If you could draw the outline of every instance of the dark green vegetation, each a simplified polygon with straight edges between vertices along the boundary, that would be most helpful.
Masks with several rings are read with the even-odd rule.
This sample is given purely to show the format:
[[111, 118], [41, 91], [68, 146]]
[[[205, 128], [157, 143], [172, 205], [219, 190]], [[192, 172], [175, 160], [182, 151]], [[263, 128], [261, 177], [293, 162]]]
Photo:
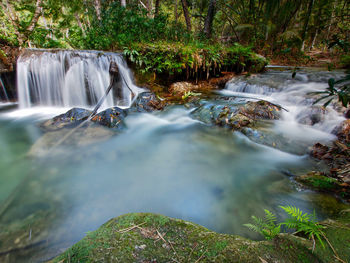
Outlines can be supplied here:
[[325, 107], [326, 107], [334, 100], [332, 99], [338, 98], [338, 100], [342, 105], [343, 107], [347, 107], [350, 101], [350, 74], [347, 75], [347, 76], [338, 80], [331, 78], [328, 81], [328, 87], [325, 91], [321, 92], [317, 92], [313, 94], [322, 94], [322, 96], [317, 100], [313, 103], [315, 104], [320, 101], [325, 101], [324, 106]]
[[[209, 66], [213, 70], [219, 65], [227, 65], [233, 51], [233, 62], [229, 62], [228, 66], [233, 66], [237, 61], [237, 43], [251, 47], [253, 51], [282, 61], [287, 57], [304, 62], [311, 60], [309, 50], [318, 54], [332, 48], [332, 57], [341, 57], [342, 66], [349, 66], [349, 35], [350, 3], [345, 0], [298, 0], [294, 1], [276, 0], [265, 0], [261, 1], [251, 0], [240, 1], [232, 0], [209, 1], [187, 0], [162, 1], [158, 0], [141, 1], [131, 0], [88, 0], [84, 1], [76, 0], [22, 0], [18, 1], [8, 0], [1, 0], [0, 21], [1, 25], [0, 36], [1, 44], [25, 47], [93, 49], [106, 50], [128, 50], [129, 56], [144, 65], [143, 69], [159, 73], [170, 68], [169, 72], [188, 71], [196, 71], [196, 66], [204, 65], [203, 72]], [[169, 58], [175, 50], [180, 52], [180, 58], [189, 59], [186, 64], [181, 60]], [[157, 49], [150, 60], [147, 54]], [[162, 53], [169, 50], [169, 57], [165, 57]], [[249, 49], [242, 50], [244, 58]], [[326, 57], [331, 58], [329, 53]]]
[[[313, 242], [302, 237], [289, 234], [279, 234], [269, 241], [253, 241], [233, 235], [218, 234], [198, 225], [185, 221], [152, 214], [129, 214], [112, 219], [95, 231], [88, 233], [86, 237], [52, 261], [55, 262], [166, 262], [285, 262], [339, 262], [338, 259], [346, 261], [350, 260], [350, 243], [349, 211], [344, 211], [339, 221], [328, 221], [322, 222], [323, 230], [328, 240], [324, 247], [315, 239], [316, 245], [313, 252]], [[328, 241], [333, 247], [328, 246]]]

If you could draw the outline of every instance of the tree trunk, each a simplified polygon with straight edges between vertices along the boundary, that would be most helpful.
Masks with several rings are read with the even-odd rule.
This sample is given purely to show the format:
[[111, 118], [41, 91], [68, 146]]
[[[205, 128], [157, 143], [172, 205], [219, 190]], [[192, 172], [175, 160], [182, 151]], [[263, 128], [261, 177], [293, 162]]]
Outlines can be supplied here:
[[205, 20], [204, 28], [204, 32], [207, 38], [211, 38], [212, 26], [213, 21], [216, 10], [215, 11], [216, 5], [216, 0], [210, 0], [207, 16]]
[[26, 30], [27, 31], [31, 33], [34, 29], [37, 24], [39, 18], [41, 14], [41, 8], [42, 0], [37, 0], [36, 5], [35, 13], [34, 13], [33, 17], [29, 26]]
[[75, 13], [74, 15], [76, 19], [78, 26], [81, 28], [83, 36], [86, 37], [86, 34], [83, 26], [79, 17], [78, 13]]
[[157, 17], [159, 13], [160, 1], [161, 0], [156, 0], [155, 5], [155, 17]]
[[126, 0], [121, 0], [121, 6], [126, 8]]
[[16, 13], [11, 5], [8, 0], [5, 1], [6, 5], [5, 7], [2, 2], [1, 0], [0, 5], [3, 9], [3, 10], [7, 10], [7, 15], [14, 29], [19, 45], [21, 46], [28, 40], [30, 33], [34, 30], [41, 15], [42, 7], [41, 8], [42, 0], [37, 0], [35, 6], [35, 10], [33, 16], [29, 25], [27, 28], [21, 28], [20, 22], [16, 14]]
[[305, 41], [306, 35], [308, 28], [308, 26], [311, 15], [314, 2], [314, 0], [309, 0], [309, 2], [307, 14], [305, 19], [302, 33], [301, 37], [302, 41], [301, 47], [301, 51], [304, 51], [305, 47]]
[[174, 5], [174, 10], [175, 24], [177, 24], [178, 20], [178, 0], [175, 0]]
[[191, 21], [188, 9], [188, 5], [187, 0], [181, 0], [182, 5], [185, 18], [186, 24], [186, 25], [188, 32], [191, 32]]
[[100, 0], [94, 0], [94, 5], [97, 17], [100, 22], [101, 19], [101, 4]]
[[146, 4], [147, 10], [147, 14], [149, 18], [152, 18], [153, 16], [152, 12], [153, 10], [153, 0], [147, 0]]

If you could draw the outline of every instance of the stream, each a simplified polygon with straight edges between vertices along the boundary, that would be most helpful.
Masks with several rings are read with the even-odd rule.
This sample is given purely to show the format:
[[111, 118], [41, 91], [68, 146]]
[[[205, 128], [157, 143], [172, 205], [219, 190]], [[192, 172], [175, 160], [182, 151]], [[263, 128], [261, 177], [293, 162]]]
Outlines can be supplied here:
[[[304, 189], [294, 182], [290, 175], [302, 174], [314, 169], [322, 169], [322, 164], [314, 161], [306, 154], [315, 142], [329, 143], [336, 138], [330, 133], [344, 118], [330, 107], [323, 115], [312, 103], [314, 99], [308, 92], [322, 90], [327, 86], [327, 78], [343, 76], [343, 72], [329, 72], [307, 69], [301, 69], [293, 80], [291, 70], [271, 67], [265, 73], [247, 78], [238, 76], [229, 82], [224, 90], [214, 92], [203, 103], [220, 103], [230, 98], [249, 100], [264, 99], [280, 105], [284, 108], [281, 120], [269, 121], [260, 129], [247, 129], [245, 133], [235, 132], [206, 124], [193, 117], [194, 106], [169, 106], [164, 111], [149, 113], [131, 113], [125, 120], [127, 129], [107, 139], [92, 144], [64, 145], [64, 151], [37, 156], [27, 155], [32, 147], [43, 134], [38, 125], [46, 120], [64, 112], [76, 104], [90, 107], [94, 101], [86, 98], [82, 101], [69, 100], [65, 93], [50, 101], [50, 94], [45, 92], [41, 104], [38, 87], [34, 104], [28, 96], [30, 88], [28, 83], [19, 108], [14, 110], [2, 110], [0, 106], [0, 261], [11, 262], [41, 262], [54, 257], [111, 218], [130, 212], [150, 212], [191, 221], [217, 232], [235, 234], [254, 239], [262, 238], [242, 225], [251, 221], [251, 215], [264, 216], [264, 208], [276, 213], [281, 220], [284, 215], [278, 205], [294, 205], [306, 212], [316, 211], [319, 219], [334, 216], [347, 206], [331, 196]], [[77, 75], [62, 70], [60, 82], [77, 87], [85, 81], [70, 83], [67, 79]], [[79, 60], [73, 70], [84, 72], [83, 63], [89, 71], [95, 65]], [[124, 95], [123, 106], [127, 107], [132, 99]], [[43, 82], [51, 82], [42, 76], [35, 78]], [[23, 64], [20, 74], [29, 74]], [[114, 103], [112, 97], [106, 103]], [[46, 76], [53, 74], [47, 70]], [[56, 93], [61, 88], [57, 84]], [[50, 55], [51, 60], [58, 59]], [[135, 86], [136, 91], [142, 90]]]

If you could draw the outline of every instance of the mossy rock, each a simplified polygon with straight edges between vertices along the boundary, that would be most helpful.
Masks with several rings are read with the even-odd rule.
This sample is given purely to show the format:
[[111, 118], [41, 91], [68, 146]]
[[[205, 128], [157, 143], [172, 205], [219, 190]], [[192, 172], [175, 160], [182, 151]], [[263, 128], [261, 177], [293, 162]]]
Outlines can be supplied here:
[[[50, 262], [81, 262], [204, 262], [337, 262], [329, 248], [322, 250], [320, 244], [316, 241], [316, 251], [312, 253], [312, 241], [288, 234], [281, 234], [272, 241], [254, 241], [233, 235], [219, 234], [191, 222], [148, 213], [132, 213], [111, 219], [97, 230], [89, 233], [80, 241]], [[346, 224], [350, 222], [348, 218], [345, 223], [332, 221], [326, 229], [327, 236], [340, 257], [346, 260], [350, 260], [349, 248], [346, 243], [350, 238], [350, 229]], [[343, 228], [341, 237], [344, 242], [337, 242], [337, 234]]]
[[322, 191], [331, 192], [338, 191], [341, 187], [340, 188], [340, 184], [336, 179], [329, 177], [328, 177], [319, 172], [310, 172], [308, 174], [296, 177], [296, 181], [297, 181], [305, 185], [317, 190]]

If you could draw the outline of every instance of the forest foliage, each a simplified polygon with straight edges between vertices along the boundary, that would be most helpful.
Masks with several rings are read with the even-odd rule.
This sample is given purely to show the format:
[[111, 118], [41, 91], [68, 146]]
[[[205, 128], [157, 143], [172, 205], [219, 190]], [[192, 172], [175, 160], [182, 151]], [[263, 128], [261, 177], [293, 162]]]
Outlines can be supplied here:
[[[232, 57], [236, 60], [241, 60], [234, 51], [240, 48], [244, 55], [253, 51], [265, 56], [278, 55], [303, 56], [304, 52], [315, 49], [322, 50], [332, 49], [333, 53], [340, 54], [344, 66], [349, 66], [350, 34], [350, 2], [346, 0], [231, 0], [71, 0], [0, 0], [0, 40], [2, 44], [26, 47], [92, 49], [115, 51], [123, 51], [138, 63], [143, 65], [143, 69], [151, 68], [153, 72], [160, 73], [168, 67], [171, 61], [171, 71], [186, 71], [186, 75], [197, 74], [199, 66], [205, 74], [209, 64], [214, 70], [226, 65], [224, 61]], [[156, 48], [157, 52], [150, 57], [145, 53]], [[183, 60], [188, 60], [189, 64], [183, 65]], [[240, 67], [247, 67], [243, 62]]]

